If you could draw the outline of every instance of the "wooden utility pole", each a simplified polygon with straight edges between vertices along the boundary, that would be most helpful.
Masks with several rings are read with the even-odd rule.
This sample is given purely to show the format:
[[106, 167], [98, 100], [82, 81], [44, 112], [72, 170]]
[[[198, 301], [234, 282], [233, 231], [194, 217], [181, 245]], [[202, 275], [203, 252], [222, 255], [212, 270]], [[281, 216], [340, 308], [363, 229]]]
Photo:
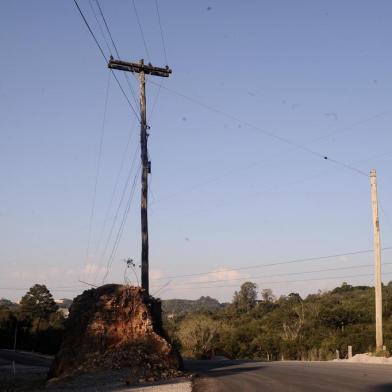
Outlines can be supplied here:
[[148, 227], [148, 174], [151, 173], [151, 163], [148, 158], [148, 138], [146, 112], [145, 76], [147, 74], [163, 77], [168, 77], [172, 71], [167, 65], [165, 68], [155, 67], [150, 64], [145, 65], [143, 59], [138, 63], [132, 63], [119, 60], [115, 60], [111, 56], [108, 66], [109, 68], [128, 72], [134, 72], [139, 74], [140, 92], [140, 133], [141, 155], [142, 170], [141, 181], [141, 239], [142, 243], [141, 258], [141, 282], [144, 293], [147, 297], [149, 294], [149, 250]]
[[[150, 167], [150, 163], [148, 159], [147, 132], [146, 109], [145, 80], [145, 76], [144, 71], [139, 72], [140, 90], [140, 126], [141, 124], [140, 133], [141, 155], [142, 168], [141, 179], [141, 240], [142, 244], [141, 253], [141, 279], [142, 287], [145, 291], [145, 294], [148, 295], [149, 287], [149, 252], [148, 229], [148, 215], [147, 211], [148, 203], [148, 174], [151, 172]], [[139, 63], [143, 66], [143, 60]]]
[[381, 255], [380, 232], [378, 209], [377, 184], [376, 170], [372, 170], [370, 173], [371, 191], [371, 198], [373, 221], [374, 243], [374, 258], [375, 280], [375, 308], [376, 330], [376, 350], [382, 350], [383, 344], [382, 319], [382, 309], [381, 264]]

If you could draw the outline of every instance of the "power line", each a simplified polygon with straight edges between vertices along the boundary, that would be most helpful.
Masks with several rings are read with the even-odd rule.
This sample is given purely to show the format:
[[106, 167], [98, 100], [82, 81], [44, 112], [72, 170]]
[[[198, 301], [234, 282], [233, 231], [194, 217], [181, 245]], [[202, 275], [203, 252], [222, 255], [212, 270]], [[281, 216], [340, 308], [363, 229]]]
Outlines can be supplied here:
[[84, 15], [77, 2], [77, 0], [74, 0], [74, 2], [84, 22], [93, 38], [100, 51], [102, 55], [105, 60], [105, 63], [107, 63], [107, 59], [105, 54], [97, 39], [89, 25]]
[[[251, 167], [262, 162], [270, 162], [266, 158], [265, 160], [254, 162], [236, 169], [229, 170], [225, 173], [223, 175], [219, 176], [212, 177], [201, 182], [193, 185], [189, 187], [181, 189], [177, 191], [162, 197], [154, 202], [153, 204], [168, 200], [178, 196], [182, 193], [192, 191], [198, 189], [207, 185], [218, 181], [236, 172], [237, 171], [246, 169]], [[285, 183], [285, 185], [289, 184], [290, 185], [295, 184], [299, 182], [302, 182], [318, 177], [319, 173], [314, 176], [302, 177], [299, 179]], [[262, 193], [271, 190], [278, 188], [282, 183], [266, 188], [262, 189]], [[325, 173], [325, 170], [322, 170], [321, 173]]]
[[[263, 282], [258, 282], [258, 284], [269, 284], [288, 283], [308, 281], [328, 280], [332, 279], [347, 278], [361, 277], [368, 276], [373, 276], [373, 274], [360, 274], [356, 275], [350, 275], [329, 277], [315, 278], [306, 279], [288, 280], [283, 281]], [[342, 270], [352, 268], [370, 267], [374, 264], [368, 264], [366, 265], [362, 265], [327, 269], [311, 271], [307, 271], [295, 273], [289, 273], [265, 276], [263, 277], [286, 276], [300, 274], [305, 274], [310, 273], [331, 271], [336, 270]], [[181, 286], [177, 286], [169, 289], [172, 290], [179, 288], [184, 289], [216, 288], [238, 287], [236, 285], [207, 286], [200, 286], [200, 284], [207, 283], [207, 281], [203, 282], [198, 282], [198, 287]], [[83, 286], [58, 286], [56, 287], [47, 287], [52, 291], [73, 291], [79, 289], [83, 289]], [[28, 286], [24, 288], [16, 287], [0, 287], [0, 290], [29, 290]], [[162, 285], [159, 290], [154, 293], [156, 293], [167, 286], [172, 282], [170, 281]], [[383, 265], [392, 265], [392, 261], [387, 263], [383, 263]], [[382, 274], [387, 276], [392, 274], [392, 272], [389, 272]], [[248, 279], [254, 280], [259, 278], [253, 277]], [[234, 278], [229, 280], [235, 280]], [[244, 280], [248, 278], [243, 278]]]
[[95, 0], [97, 4], [101, 17], [105, 25], [106, 29], [108, 33], [112, 44], [115, 50], [118, 57], [120, 57], [118, 53], [117, 47], [113, 39], [111, 32], [107, 23], [101, 7], [99, 1], [100, 0]]
[[[112, 35], [108, 24], [104, 15], [103, 11], [99, 2], [99, 0], [95, 0], [97, 4], [100, 14], [105, 26], [110, 39], [116, 54], [119, 59], [121, 58], [121, 57], [118, 50]], [[126, 82], [127, 83], [136, 106], [138, 105], [135, 92], [129, 79], [127, 74], [124, 73], [124, 78]], [[133, 73], [131, 74], [135, 77]]]
[[[135, 153], [135, 155], [132, 162], [131, 167], [124, 185], [120, 201], [116, 211], [115, 216], [112, 223], [109, 234], [107, 238], [103, 252], [101, 254], [99, 265], [100, 266], [102, 265], [105, 255], [109, 245], [110, 240], [111, 240], [114, 228], [124, 199], [131, 177], [136, 159], [137, 155]], [[94, 284], [97, 277], [97, 273], [94, 280]]]
[[163, 50], [166, 63], [167, 66], [168, 64], [167, 55], [165, 43], [163, 31], [160, 14], [158, 3], [158, 0], [155, 0], [155, 2], [157, 14], [160, 30], [161, 37]]
[[329, 132], [328, 134], [317, 137], [311, 140], [310, 143], [318, 142], [319, 141], [328, 138], [337, 134], [341, 134], [348, 131], [350, 129], [359, 125], [361, 125], [373, 120], [384, 116], [390, 114], [387, 110], [382, 112], [378, 113], [369, 117], [364, 118], [354, 122], [348, 125], [342, 126], [344, 127], [339, 127], [339, 129], [332, 132]]
[[[112, 252], [109, 258], [107, 266], [106, 274], [103, 280], [105, 280], [109, 272], [109, 269], [112, 263], [114, 257], [117, 251], [117, 249], [122, 233], [124, 225], [126, 220], [133, 196], [133, 190], [132, 194], [127, 206], [125, 214], [121, 223], [120, 228], [118, 233], [113, 247]], [[97, 4], [101, 17], [104, 23], [105, 27], [118, 58], [121, 58], [119, 51], [115, 42], [107, 21], [104, 14], [101, 6], [99, 0], [95, 0]], [[127, 74], [124, 74], [125, 81], [127, 83], [133, 97], [134, 101], [137, 107], [137, 102], [134, 90], [130, 81]], [[115, 75], [112, 69], [111, 70], [114, 76]], [[137, 174], [135, 178], [136, 181]], [[117, 76], [116, 79], [117, 81]]]
[[[242, 201], [250, 199], [256, 197], [262, 196], [268, 192], [271, 191], [302, 183], [312, 180], [319, 177], [329, 169], [318, 170], [315, 175], [302, 177], [298, 179], [292, 181], [282, 182], [272, 186], [264, 188], [261, 191], [253, 192], [242, 197]], [[228, 202], [223, 199], [220, 199], [210, 203], [209, 207], [199, 209], [191, 213], [183, 214], [182, 213], [182, 217], [198, 215], [226, 206], [227, 206]], [[216, 177], [195, 185], [184, 190], [186, 191], [191, 191], [212, 182], [216, 181], [221, 177]], [[161, 202], [172, 198], [176, 196], [181, 193], [181, 190], [168, 195], [167, 195], [162, 198], [155, 201], [151, 204], [153, 205], [157, 202]], [[234, 200], [230, 200], [229, 205], [237, 202]]]
[[[131, 94], [135, 103], [135, 104], [137, 108], [138, 104], [135, 92], [130, 80], [127, 73], [124, 73], [124, 78], [131, 92]], [[133, 75], [135, 79], [136, 77], [132, 72], [132, 76]]]
[[[270, 282], [256, 282], [258, 285], [281, 284], [293, 283], [313, 281], [328, 280], [342, 279], [351, 278], [363, 277], [374, 276], [371, 272], [370, 274], [347, 275], [343, 276], [338, 276], [318, 278], [303, 279], [293, 280], [278, 281]], [[219, 286], [213, 286], [183, 287], [180, 289], [184, 290], [202, 289], [213, 288], [222, 288], [239, 287], [236, 285], [223, 285]], [[383, 274], [383, 276], [387, 276], [392, 275], [392, 272], [388, 272]], [[168, 288], [165, 290], [172, 290], [172, 291], [177, 289], [177, 286], [172, 288]]]
[[[154, 279], [156, 281], [167, 279], [174, 279], [188, 277], [200, 276], [204, 275], [208, 275], [212, 273], [223, 272], [228, 272], [260, 268], [297, 263], [312, 261], [319, 261], [336, 257], [347, 256], [362, 254], [370, 253], [374, 251], [373, 249], [366, 249], [368, 250], [363, 250], [334, 254], [315, 257], [305, 258], [301, 258], [290, 260], [278, 262], [248, 266], [226, 269], [216, 270], [212, 270], [204, 272], [178, 275], [166, 276]], [[388, 250], [392, 249], [392, 246], [382, 248], [382, 250]]]
[[[370, 274], [365, 274], [349, 275], [328, 277], [316, 278], [303, 279], [289, 280], [267, 282], [255, 282], [258, 284], [266, 284], [264, 285], [273, 284], [291, 283], [311, 281], [329, 280], [345, 278], [351, 278], [373, 276], [371, 272]], [[218, 288], [223, 288], [236, 287], [239, 285], [231, 285], [209, 286], [188, 287], [182, 286], [176, 286], [171, 288], [167, 288], [166, 290], [185, 289], [195, 289]], [[57, 287], [47, 287], [51, 291], [73, 291], [85, 288], [82, 286], [61, 286]], [[26, 288], [16, 287], [0, 287], [0, 290], [14, 290], [19, 291], [28, 290], [31, 288], [25, 287]], [[172, 282], [167, 282], [160, 288], [162, 289], [168, 286]], [[392, 272], [387, 272], [382, 275], [387, 276], [392, 275]], [[385, 263], [382, 265], [392, 265], [392, 263]], [[317, 272], [327, 271], [328, 270], [321, 270]], [[280, 276], [289, 275], [287, 274], [283, 274]], [[354, 268], [357, 266], [353, 266], [349, 268]], [[363, 264], [362, 267], [366, 267]], [[311, 271], [316, 272], [318, 271]]]
[[[73, 292], [76, 290], [80, 290], [84, 288], [85, 287], [81, 286], [79, 287], [66, 287], [64, 288], [48, 287], [49, 291], [66, 292]], [[6, 290], [25, 291], [30, 290], [31, 287], [0, 287], [0, 290]]]
[[132, 0], [133, 6], [135, 13], [141, 36], [143, 41], [143, 43], [147, 56], [148, 61], [150, 61], [150, 55], [147, 46], [143, 30], [136, 7], [135, 0]]
[[170, 285], [171, 281], [169, 281], [167, 282], [158, 288], [152, 295], [153, 296], [154, 296], [164, 289], [166, 287]]
[[[246, 281], [244, 280], [254, 281], [257, 279], [286, 276], [303, 275], [314, 273], [327, 272], [333, 271], [348, 270], [353, 269], [373, 267], [375, 264], [364, 264], [360, 265], [354, 265], [346, 267], [340, 267], [323, 269], [307, 271], [296, 272], [286, 273], [281, 273], [268, 275], [247, 277], [232, 278], [201, 281], [189, 282], [184, 285], [175, 286], [178, 287], [186, 287], [189, 285], [197, 285], [202, 288], [200, 285], [207, 283], [231, 282], [234, 281]], [[383, 263], [383, 266], [388, 265], [392, 265], [392, 262]]]
[[108, 102], [110, 83], [110, 73], [109, 76], [106, 91], [105, 98], [103, 119], [102, 122], [100, 139], [98, 153], [96, 171], [94, 187], [93, 192], [93, 196], [92, 205], [89, 222], [88, 242], [87, 247], [85, 264], [85, 268], [89, 257], [91, 241], [92, 231], [92, 227], [95, 211], [96, 200], [97, 188], [100, 171], [101, 162], [104, 137], [106, 120]]
[[[168, 61], [166, 48], [163, 30], [160, 13], [158, 4], [158, 0], [155, 0], [155, 4], [156, 8], [158, 21], [160, 29], [160, 32], [162, 44], [166, 65], [168, 65]], [[159, 83], [156, 84], [160, 87], [158, 87], [158, 90], [155, 96], [150, 113], [150, 117], [151, 119], [161, 92], [161, 87], [163, 86]]]
[[140, 164], [136, 174], [135, 175], [134, 180], [132, 186], [130, 197], [128, 203], [127, 208], [123, 217], [118, 234], [116, 240], [116, 246], [113, 253], [113, 257], [111, 255], [112, 261], [117, 251], [124, 229], [125, 225], [131, 205], [134, 195], [136, 187], [136, 183], [140, 173], [141, 165], [142, 164]]
[[[48, 286], [49, 289], [76, 289], [83, 288], [83, 286], [58, 286], [54, 287]], [[32, 287], [0, 287], [0, 290], [28, 290]]]
[[365, 173], [365, 172], [350, 165], [341, 161], [339, 161], [337, 160], [324, 155], [324, 159], [334, 163], [352, 171], [356, 172], [361, 175], [368, 177], [369, 177], [369, 174]]
[[89, 0], [89, 2], [90, 8], [93, 14], [102, 37], [105, 43], [109, 53], [111, 54], [111, 50], [108, 42], [105, 35], [100, 23], [99, 22], [98, 17], [93, 5], [92, 0]]
[[[108, 61], [104, 52], [92, 30], [87, 20], [77, 2], [77, 0], [73, 0], [83, 20], [89, 31], [100, 51], [100, 52], [105, 60], [106, 65]], [[129, 99], [123, 88], [116, 75], [113, 71], [114, 70], [110, 69], [111, 73], [115, 79], [117, 83], [117, 84], [124, 96], [129, 105], [136, 117], [140, 122], [140, 119], [137, 113]], [[97, 2], [99, 9], [102, 17], [116, 51], [117, 51], [117, 47], [116, 47], [105, 19], [98, 1]], [[106, 251], [106, 246], [105, 249], [104, 254]], [[117, 213], [116, 216], [117, 218]]]
[[[109, 63], [108, 62], [107, 58], [95, 35], [94, 34], [85, 17], [77, 2], [77, 0], [73, 0], [83, 20], [94, 40], [102, 55], [105, 60], [105, 64]], [[110, 70], [118, 85], [128, 104], [135, 115], [140, 121], [138, 114], [134, 108], [123, 88], [113, 70], [112, 69]]]
[[382, 202], [381, 204], [380, 199], [378, 203], [378, 204], [380, 208], [382, 214], [385, 220], [391, 229], [392, 229], [392, 220], [391, 220], [389, 215], [385, 210], [383, 207]]
[[[271, 160], [262, 160], [253, 162], [245, 166], [239, 168], [226, 171], [223, 175], [212, 177], [201, 182], [166, 195], [153, 201], [151, 205], [171, 199], [185, 192], [189, 192], [218, 181], [234, 172], [248, 168], [263, 162], [268, 162]], [[258, 196], [263, 195], [267, 192], [289, 186], [315, 179], [327, 171], [324, 169], [311, 176], [302, 177], [296, 180], [277, 184], [270, 187], [264, 188], [260, 191], [243, 196], [241, 200], [252, 198]], [[197, 214], [204, 213], [213, 209], [219, 208], [223, 206], [222, 200], [218, 200], [217, 203], [207, 208], [197, 210], [192, 212], [192, 215]], [[376, 157], [380, 157], [380, 154], [378, 154], [356, 162], [368, 161], [372, 160]], [[381, 156], [383, 156], [391, 153], [383, 153]], [[375, 117], [377, 116], [368, 117], [368, 120]], [[229, 204], [236, 202], [231, 200]], [[287, 152], [293, 151], [290, 148]], [[228, 205], [226, 201], [224, 205]]]
[[[289, 186], [301, 183], [312, 180], [319, 177], [323, 173], [327, 171], [327, 169], [319, 170], [316, 175], [303, 177], [295, 180], [277, 184], [266, 188], [264, 188], [260, 191], [249, 194], [242, 196], [242, 201], [255, 197], [262, 195], [270, 191], [282, 188], [282, 186]], [[223, 203], [224, 200], [220, 199], [215, 201], [215, 203], [210, 203], [209, 207], [201, 209], [194, 211], [190, 214], [189, 213], [181, 216], [193, 215], [192, 216], [211, 211], [212, 209], [215, 210], [222, 207], [223, 205], [227, 206], [227, 202]], [[215, 177], [193, 186], [184, 190], [191, 191], [199, 188], [209, 183], [217, 181], [221, 177]], [[155, 201], [151, 204], [153, 205], [157, 202], [161, 202], [175, 197], [179, 194], [181, 194], [181, 190], [180, 190]], [[234, 204], [236, 200], [232, 200], [228, 203]]]
[[111, 253], [106, 266], [106, 272], [102, 280], [102, 284], [104, 283], [108, 275], [118, 248], [124, 229], [125, 225], [131, 205], [136, 187], [136, 182], [140, 172], [141, 166], [141, 164], [140, 164], [135, 176], [133, 182], [129, 199], [117, 234]]
[[[303, 279], [293, 280], [277, 281], [271, 282], [258, 282], [258, 284], [273, 284], [292, 283], [312, 281], [329, 280], [341, 279], [352, 278], [373, 276], [373, 274], [360, 274], [356, 275], [352, 275], [338, 276], [318, 278]], [[180, 288], [183, 290], [203, 289], [212, 288], [222, 288], [237, 287], [237, 285], [223, 285], [219, 286], [199, 287], [194, 287]], [[50, 291], [67, 292], [73, 292], [78, 289], [82, 289], [85, 287], [66, 288], [68, 287], [62, 288], [50, 288], [49, 286]], [[17, 290], [15, 291], [29, 290], [29, 288], [7, 287], [0, 287], [0, 290]], [[170, 290], [172, 291], [178, 289], [178, 287], [166, 288], [167, 291]], [[383, 276], [387, 276], [392, 275], [392, 272], [388, 272], [383, 274]]]
[[[265, 159], [254, 161], [245, 165], [230, 169], [225, 171], [223, 174], [208, 178], [200, 182], [190, 186], [186, 188], [181, 189], [172, 193], [165, 195], [152, 203], [150, 204], [154, 204], [171, 199], [185, 192], [190, 192], [210, 184], [218, 181], [229, 176], [234, 173], [244, 170], [263, 163], [268, 163], [281, 158], [281, 155], [289, 153], [293, 151], [297, 150], [297, 147], [293, 147], [281, 153], [276, 153], [273, 157], [269, 159]], [[364, 123], [387, 114], [387, 112], [383, 112], [355, 122], [345, 127], [344, 131], [345, 130]], [[342, 132], [343, 131], [336, 131], [320, 137], [313, 139], [303, 145], [307, 145], [313, 143]], [[382, 156], [390, 154], [390, 152], [369, 157], [373, 159], [376, 157]], [[262, 190], [264, 191], [277, 188], [275, 187], [277, 186], [271, 187]], [[160, 91], [162, 86], [158, 87], [158, 92]], [[306, 178], [310, 179], [314, 178], [314, 176]], [[367, 157], [366, 161], [370, 159]], [[324, 171], [320, 172], [324, 174]]]
[[140, 121], [139, 115], [138, 114], [134, 108], [128, 97], [118, 79], [116, 75], [112, 69], [110, 70], [117, 83], [125, 98], [133, 112], [138, 120]]
[[[301, 150], [319, 158], [329, 161], [364, 176], [369, 177], [369, 175], [363, 171], [341, 161], [327, 156], [302, 145], [296, 143], [288, 139], [269, 131], [259, 127], [247, 121], [245, 121], [229, 113], [223, 111], [205, 103], [197, 99], [191, 97], [172, 89], [165, 86], [160, 86], [164, 89], [176, 95], [186, 99], [216, 113], [226, 117], [236, 122], [244, 125], [258, 132], [266, 135], [285, 144], [293, 146], [297, 149]], [[149, 79], [149, 83], [159, 86], [159, 84]]]
[[[97, 242], [96, 248], [96, 252], [99, 250], [103, 235], [105, 231], [106, 225], [109, 219], [109, 214], [113, 204], [114, 199], [118, 186], [120, 178], [123, 168], [125, 161], [126, 154], [128, 150], [129, 145], [133, 135], [133, 132], [131, 132], [128, 138], [128, 139], [122, 158], [120, 166], [120, 168], [116, 177], [115, 183], [110, 199], [105, 215], [103, 222], [102, 228], [100, 232], [99, 238]], [[139, 147], [138, 145], [133, 156], [136, 157]], [[96, 275], [95, 277], [94, 281], [95, 283]], [[135, 125], [136, 124], [134, 124], [133, 129]]]
[[157, 84], [159, 85], [158, 90], [156, 94], [153, 102], [152, 107], [150, 111], [149, 118], [151, 119], [153, 115], [156, 105], [160, 95], [161, 91], [162, 84]]

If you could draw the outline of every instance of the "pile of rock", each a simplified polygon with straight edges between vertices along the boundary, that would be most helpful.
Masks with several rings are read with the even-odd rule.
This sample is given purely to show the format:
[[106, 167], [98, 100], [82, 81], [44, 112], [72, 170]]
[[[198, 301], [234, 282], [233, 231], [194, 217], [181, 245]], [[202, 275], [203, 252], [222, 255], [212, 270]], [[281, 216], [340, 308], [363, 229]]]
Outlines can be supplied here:
[[67, 320], [64, 340], [49, 373], [48, 379], [62, 379], [85, 373], [114, 369], [129, 369], [129, 375], [127, 383], [133, 383], [166, 379], [181, 375], [182, 361], [180, 355], [172, 346], [165, 335], [162, 326], [160, 301], [150, 297], [146, 298], [140, 288], [120, 285], [110, 284], [86, 291], [75, 299], [70, 309], [70, 314]]

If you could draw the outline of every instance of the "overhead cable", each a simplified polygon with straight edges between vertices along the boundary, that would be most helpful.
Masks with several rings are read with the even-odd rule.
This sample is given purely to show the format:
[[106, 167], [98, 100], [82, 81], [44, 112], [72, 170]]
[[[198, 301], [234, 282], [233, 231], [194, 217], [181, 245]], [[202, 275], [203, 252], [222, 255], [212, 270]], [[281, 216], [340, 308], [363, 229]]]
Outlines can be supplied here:
[[[331, 162], [364, 176], [369, 177], [369, 174], [346, 163], [330, 157], [326, 155], [313, 150], [303, 145], [298, 144], [288, 139], [278, 135], [272, 132], [259, 127], [247, 121], [245, 121], [229, 113], [223, 111], [205, 103], [199, 100], [188, 96], [184, 94], [172, 89], [165, 86], [160, 87], [174, 94], [186, 99], [212, 111], [219, 114], [231, 119], [252, 129], [258, 132], [266, 135], [285, 144], [293, 146], [321, 159], [328, 160]], [[152, 80], [149, 80], [149, 83], [159, 86], [160, 85]]]
[[[258, 279], [262, 279], [266, 278], [286, 276], [302, 275], [325, 272], [345, 270], [373, 267], [375, 264], [362, 264], [360, 265], [353, 265], [346, 267], [342, 267], [330, 268], [315, 270], [295, 272], [282, 273], [278, 273], [269, 275], [244, 277], [232, 278], [223, 279], [207, 280], [202, 281], [202, 280], [193, 281], [186, 283], [183, 285], [175, 285], [179, 288], [183, 287], [187, 287], [190, 285], [197, 285], [202, 288], [204, 286], [199, 286], [208, 283], [232, 282], [233, 281], [254, 281]], [[392, 262], [384, 262], [382, 266], [388, 265], [392, 265]], [[208, 287], [214, 287], [213, 285]], [[216, 272], [219, 273], [219, 271]]]
[[[369, 274], [348, 275], [342, 276], [338, 276], [318, 278], [303, 279], [293, 280], [275, 281], [269, 282], [268, 281], [264, 282], [254, 282], [259, 285], [281, 284], [296, 283], [300, 282], [317, 281], [327, 280], [344, 279], [350, 278], [367, 277], [374, 275], [371, 273]], [[216, 286], [182, 287], [177, 287], [166, 288], [166, 290], [171, 290], [171, 291], [179, 289], [183, 290], [204, 289], [220, 288], [224, 288], [239, 287], [236, 285], [222, 285], [220, 286]], [[392, 272], [388, 272], [383, 274], [383, 276], [387, 276], [392, 275]]]
[[[370, 253], [374, 251], [373, 249], [367, 249], [365, 250], [360, 250], [334, 254], [328, 255], [305, 258], [301, 258], [290, 260], [278, 262], [248, 266], [233, 268], [222, 269], [196, 273], [188, 274], [165, 276], [151, 280], [157, 281], [165, 279], [173, 279], [206, 275], [213, 273], [221, 272], [220, 273], [236, 271], [254, 269], [282, 265], [312, 261], [318, 261], [338, 257]], [[388, 250], [392, 249], [392, 245], [387, 247], [383, 247], [382, 250]]]
[[[100, 51], [100, 52], [105, 60], [105, 64], [109, 63], [108, 62], [107, 58], [95, 35], [94, 34], [85, 17], [77, 2], [77, 0], [73, 0], [83, 20], [94, 40]], [[123, 88], [118, 79], [116, 75], [113, 71], [114, 70], [110, 69], [111, 72], [117, 83], [117, 84], [121, 91], [128, 104], [135, 115], [139, 120], [140, 121], [139, 115], [138, 114], [134, 108]]]
[[146, 53], [148, 61], [150, 61], [151, 58], [147, 46], [143, 30], [141, 23], [136, 6], [135, 1], [136, 0], [132, 0], [133, 6], [135, 13], [136, 17], [143, 43]]

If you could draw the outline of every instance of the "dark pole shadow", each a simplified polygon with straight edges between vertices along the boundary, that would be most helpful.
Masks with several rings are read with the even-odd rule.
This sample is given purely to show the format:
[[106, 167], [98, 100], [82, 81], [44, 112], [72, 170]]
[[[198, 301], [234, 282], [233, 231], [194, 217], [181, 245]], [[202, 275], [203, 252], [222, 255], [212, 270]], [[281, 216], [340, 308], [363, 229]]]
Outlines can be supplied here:
[[[243, 360], [222, 360], [218, 361], [210, 360], [190, 360], [185, 362], [185, 369], [191, 372], [206, 375], [210, 377], [219, 377], [232, 374], [236, 374], [258, 370], [265, 368], [265, 366], [260, 364], [260, 362]], [[248, 366], [241, 366], [245, 364], [248, 364]]]
[[373, 386], [369, 391], [374, 392], [391, 392], [392, 390], [392, 383], [389, 383], [385, 384], [381, 384]]

